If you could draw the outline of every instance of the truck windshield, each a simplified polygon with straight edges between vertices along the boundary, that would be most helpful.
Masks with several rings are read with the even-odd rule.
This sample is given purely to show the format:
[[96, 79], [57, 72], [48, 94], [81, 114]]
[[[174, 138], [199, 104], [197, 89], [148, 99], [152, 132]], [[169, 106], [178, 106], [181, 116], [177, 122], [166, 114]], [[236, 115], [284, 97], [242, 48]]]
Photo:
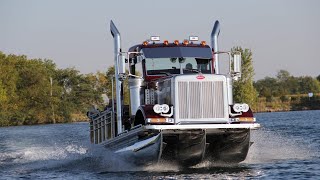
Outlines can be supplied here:
[[210, 63], [211, 59], [192, 58], [188, 57], [184, 58], [183, 57], [177, 58], [179, 57], [175, 58], [146, 58], [145, 61], [146, 67], [146, 71], [148, 75], [170, 74], [187, 74], [198, 73], [200, 72], [206, 74], [210, 74], [211, 72], [211, 67]]
[[211, 59], [212, 57], [212, 52], [210, 48], [208, 47], [189, 47], [180, 46], [176, 47], [162, 47], [144, 48], [143, 47], [142, 52], [146, 58], [162, 58], [181, 57], [190, 57], [207, 59]]

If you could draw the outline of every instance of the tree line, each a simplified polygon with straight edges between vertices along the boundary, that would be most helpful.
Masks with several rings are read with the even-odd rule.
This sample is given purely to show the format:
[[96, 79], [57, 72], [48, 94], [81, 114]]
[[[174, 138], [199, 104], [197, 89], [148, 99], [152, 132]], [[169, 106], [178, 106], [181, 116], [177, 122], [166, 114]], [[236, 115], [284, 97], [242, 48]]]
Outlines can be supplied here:
[[0, 51], [0, 126], [37, 124], [70, 122], [71, 121], [85, 118], [85, 113], [90, 107], [93, 104], [99, 107], [105, 106], [101, 94], [111, 95], [110, 91], [107, 86], [111, 80], [107, 77], [105, 73], [98, 72], [95, 74], [82, 74], [74, 68], [59, 69], [52, 60], [43, 59], [28, 59], [23, 55], [6, 55]]
[[254, 83], [254, 87], [255, 87], [260, 97], [266, 97], [269, 102], [273, 97], [280, 97], [285, 98], [285, 96], [290, 95], [295, 95], [312, 93], [315, 94], [320, 93], [320, 74], [318, 77], [314, 78], [310, 76], [305, 76], [295, 77], [291, 75], [288, 71], [284, 70], [280, 70], [277, 74], [276, 77], [266, 77], [263, 79], [259, 80]]
[[266, 77], [253, 83], [257, 91], [259, 96], [256, 103], [255, 107], [255, 111], [279, 111], [302, 110], [313, 110], [320, 109], [320, 75], [316, 78], [309, 76], [303, 76], [295, 77], [291, 75], [288, 71], [284, 70], [280, 70], [275, 77]]
[[[108, 103], [106, 97], [112, 97], [111, 87], [114, 74], [114, 67], [109, 67], [106, 72], [101, 72], [86, 74], [82, 74], [74, 68], [59, 69], [52, 60], [44, 59], [29, 59], [23, 55], [6, 55], [0, 51], [0, 126], [38, 124], [71, 122], [71, 121], [87, 119], [85, 115], [88, 110], [94, 105], [102, 110]], [[242, 78], [234, 83], [234, 102], [246, 102], [255, 109], [257, 103], [259, 98], [264, 98], [268, 101], [272, 101], [273, 97], [281, 97], [284, 102], [288, 95], [306, 94], [311, 92], [315, 94], [320, 93], [320, 75], [316, 78], [305, 76], [295, 77], [285, 70], [280, 70], [275, 77], [266, 77], [255, 82], [253, 81], [254, 71], [252, 63], [252, 50], [235, 47], [231, 51], [241, 52], [242, 56]], [[124, 92], [125, 96], [124, 103], [129, 105], [128, 87], [124, 86]]]

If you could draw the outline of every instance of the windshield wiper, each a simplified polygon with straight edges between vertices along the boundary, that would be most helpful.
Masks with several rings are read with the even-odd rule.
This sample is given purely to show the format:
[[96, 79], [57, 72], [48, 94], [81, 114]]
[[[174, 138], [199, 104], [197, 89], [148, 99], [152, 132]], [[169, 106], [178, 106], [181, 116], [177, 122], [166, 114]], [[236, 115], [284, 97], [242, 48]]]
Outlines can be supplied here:
[[195, 69], [182, 69], [190, 72], [194, 72], [198, 73], [201, 72]]
[[172, 74], [168, 72], [159, 72], [159, 74], [164, 74], [168, 76], [172, 76]]

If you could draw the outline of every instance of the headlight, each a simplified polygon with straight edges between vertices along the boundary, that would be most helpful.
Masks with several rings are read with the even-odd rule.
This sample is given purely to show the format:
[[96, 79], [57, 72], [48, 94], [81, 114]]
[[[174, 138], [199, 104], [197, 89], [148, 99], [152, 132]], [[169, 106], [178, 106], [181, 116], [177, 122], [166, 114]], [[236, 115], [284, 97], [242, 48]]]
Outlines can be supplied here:
[[242, 103], [242, 111], [245, 112], [249, 111], [249, 105], [244, 103], [243, 105]]
[[249, 105], [244, 103], [243, 104], [239, 104], [237, 103], [233, 105], [233, 110], [238, 113], [241, 112], [245, 112], [249, 111]]
[[162, 112], [162, 106], [158, 104], [157, 104], [155, 105], [154, 105], [153, 109], [155, 113], [159, 113], [158, 114]]
[[241, 112], [242, 108], [241, 104], [234, 104], [233, 106], [233, 110], [238, 113]]
[[162, 112], [164, 113], [168, 113], [170, 109], [168, 105], [167, 104], [163, 104], [162, 107]]
[[159, 114], [160, 113], [168, 113], [170, 109], [169, 105], [165, 104], [159, 105], [160, 104], [155, 104], [157, 105], [154, 105], [153, 109], [155, 113]]

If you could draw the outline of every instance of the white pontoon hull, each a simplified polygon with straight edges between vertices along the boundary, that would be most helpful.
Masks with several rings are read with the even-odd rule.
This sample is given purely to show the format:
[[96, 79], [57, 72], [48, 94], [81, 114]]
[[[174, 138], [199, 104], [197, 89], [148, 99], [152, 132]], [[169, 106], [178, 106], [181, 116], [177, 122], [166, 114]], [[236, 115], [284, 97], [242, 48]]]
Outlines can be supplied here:
[[106, 147], [130, 162], [141, 165], [159, 162], [161, 160], [166, 160], [175, 161], [184, 165], [193, 165], [199, 163], [204, 160], [219, 161], [237, 163], [242, 161], [246, 158], [250, 145], [250, 130], [257, 128], [261, 125], [258, 124], [209, 124], [205, 125], [153, 125], [143, 126], [123, 134], [108, 141], [101, 143]]

